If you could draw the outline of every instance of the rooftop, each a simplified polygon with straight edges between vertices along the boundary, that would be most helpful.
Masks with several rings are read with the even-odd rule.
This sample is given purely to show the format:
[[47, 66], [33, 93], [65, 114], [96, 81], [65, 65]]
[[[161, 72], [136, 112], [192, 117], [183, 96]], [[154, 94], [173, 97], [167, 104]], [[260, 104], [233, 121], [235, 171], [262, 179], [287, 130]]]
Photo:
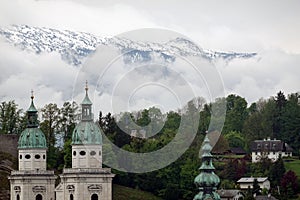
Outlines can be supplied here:
[[275, 139], [273, 140], [269, 138], [268, 139], [260, 140], [256, 140], [252, 142], [251, 146], [251, 150], [254, 152], [260, 151], [264, 151], [268, 152], [273, 151], [292, 152], [293, 150], [288, 144], [283, 142], [283, 141]]
[[241, 183], [253, 183], [255, 178], [256, 179], [257, 179], [258, 182], [264, 182], [269, 179], [267, 178], [269, 177], [244, 177], [242, 178], [241, 178], [236, 182]]

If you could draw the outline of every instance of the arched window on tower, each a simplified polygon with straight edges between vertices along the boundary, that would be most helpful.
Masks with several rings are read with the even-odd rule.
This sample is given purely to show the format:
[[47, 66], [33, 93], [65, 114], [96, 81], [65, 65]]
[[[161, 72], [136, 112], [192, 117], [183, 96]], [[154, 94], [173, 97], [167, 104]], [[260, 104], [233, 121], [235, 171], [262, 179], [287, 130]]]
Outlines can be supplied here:
[[70, 194], [70, 200], [73, 200], [74, 199], [73, 194]]
[[43, 200], [42, 195], [41, 194], [37, 194], [36, 196], [36, 200]]
[[98, 200], [98, 195], [97, 194], [93, 194], [91, 197], [91, 200]]
[[20, 198], [19, 194], [17, 194], [16, 199], [16, 200], [20, 200]]

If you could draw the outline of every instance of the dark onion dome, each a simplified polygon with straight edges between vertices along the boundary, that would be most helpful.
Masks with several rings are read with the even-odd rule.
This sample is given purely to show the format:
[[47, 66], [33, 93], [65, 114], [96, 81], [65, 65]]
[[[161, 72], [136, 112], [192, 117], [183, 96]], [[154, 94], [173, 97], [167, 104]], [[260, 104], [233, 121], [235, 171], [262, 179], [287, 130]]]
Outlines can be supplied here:
[[19, 138], [18, 144], [18, 148], [20, 149], [35, 148], [47, 148], [46, 138], [45, 137], [44, 133], [40, 130], [38, 126], [39, 126], [37, 118], [37, 110], [35, 107], [33, 101], [34, 97], [32, 94], [31, 99], [31, 104], [28, 110], [27, 111], [27, 118], [28, 116], [27, 123], [27, 127], [21, 134]]
[[200, 173], [194, 180], [194, 183], [195, 181], [196, 185], [201, 186], [210, 186], [217, 187], [220, 182], [220, 179], [219, 178], [214, 172], [210, 173], [202, 172], [204, 173]]
[[100, 127], [96, 124], [95, 124], [93, 120], [92, 107], [92, 103], [88, 96], [88, 87], [86, 82], [86, 89], [85, 87], [86, 92], [85, 97], [81, 104], [82, 110], [81, 118], [81, 122], [77, 124], [73, 132], [72, 137], [72, 145], [80, 145], [85, 144], [83, 145], [90, 144], [102, 144], [102, 133]]

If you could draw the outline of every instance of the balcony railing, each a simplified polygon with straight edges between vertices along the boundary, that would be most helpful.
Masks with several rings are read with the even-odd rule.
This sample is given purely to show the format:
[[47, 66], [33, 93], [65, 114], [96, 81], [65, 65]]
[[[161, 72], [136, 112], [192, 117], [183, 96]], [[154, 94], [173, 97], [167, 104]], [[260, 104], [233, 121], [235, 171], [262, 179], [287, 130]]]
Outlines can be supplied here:
[[105, 174], [109, 174], [111, 173], [111, 169], [109, 168], [67, 168], [63, 169], [63, 171], [64, 174], [73, 173], [79, 173], [96, 174], [101, 174], [99, 173]]

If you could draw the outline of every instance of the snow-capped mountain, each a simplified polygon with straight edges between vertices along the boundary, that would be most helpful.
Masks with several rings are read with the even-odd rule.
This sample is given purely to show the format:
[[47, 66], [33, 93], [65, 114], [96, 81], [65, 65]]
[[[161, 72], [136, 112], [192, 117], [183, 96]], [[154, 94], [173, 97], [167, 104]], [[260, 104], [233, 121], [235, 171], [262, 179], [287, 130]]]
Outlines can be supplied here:
[[125, 38], [111, 37], [99, 37], [89, 33], [78, 32], [74, 32], [66, 30], [59, 30], [48, 28], [31, 27], [26, 25], [14, 25], [7, 28], [0, 28], [0, 35], [6, 39], [10, 43], [24, 50], [32, 51], [38, 54], [48, 52], [58, 52], [64, 61], [76, 66], [81, 64], [88, 55], [95, 51], [99, 45], [105, 45], [114, 47], [120, 50], [123, 54], [123, 59], [125, 63], [134, 63], [151, 61], [155, 57], [159, 57], [165, 62], [174, 62], [178, 55], [185, 57], [188, 56], [195, 56], [204, 58], [213, 61], [217, 59], [224, 59], [226, 62], [236, 58], [242, 58], [244, 59], [253, 57], [257, 55], [256, 53], [216, 52], [218, 51], [204, 50], [191, 41], [184, 38], [178, 38], [162, 43], [133, 41]]

